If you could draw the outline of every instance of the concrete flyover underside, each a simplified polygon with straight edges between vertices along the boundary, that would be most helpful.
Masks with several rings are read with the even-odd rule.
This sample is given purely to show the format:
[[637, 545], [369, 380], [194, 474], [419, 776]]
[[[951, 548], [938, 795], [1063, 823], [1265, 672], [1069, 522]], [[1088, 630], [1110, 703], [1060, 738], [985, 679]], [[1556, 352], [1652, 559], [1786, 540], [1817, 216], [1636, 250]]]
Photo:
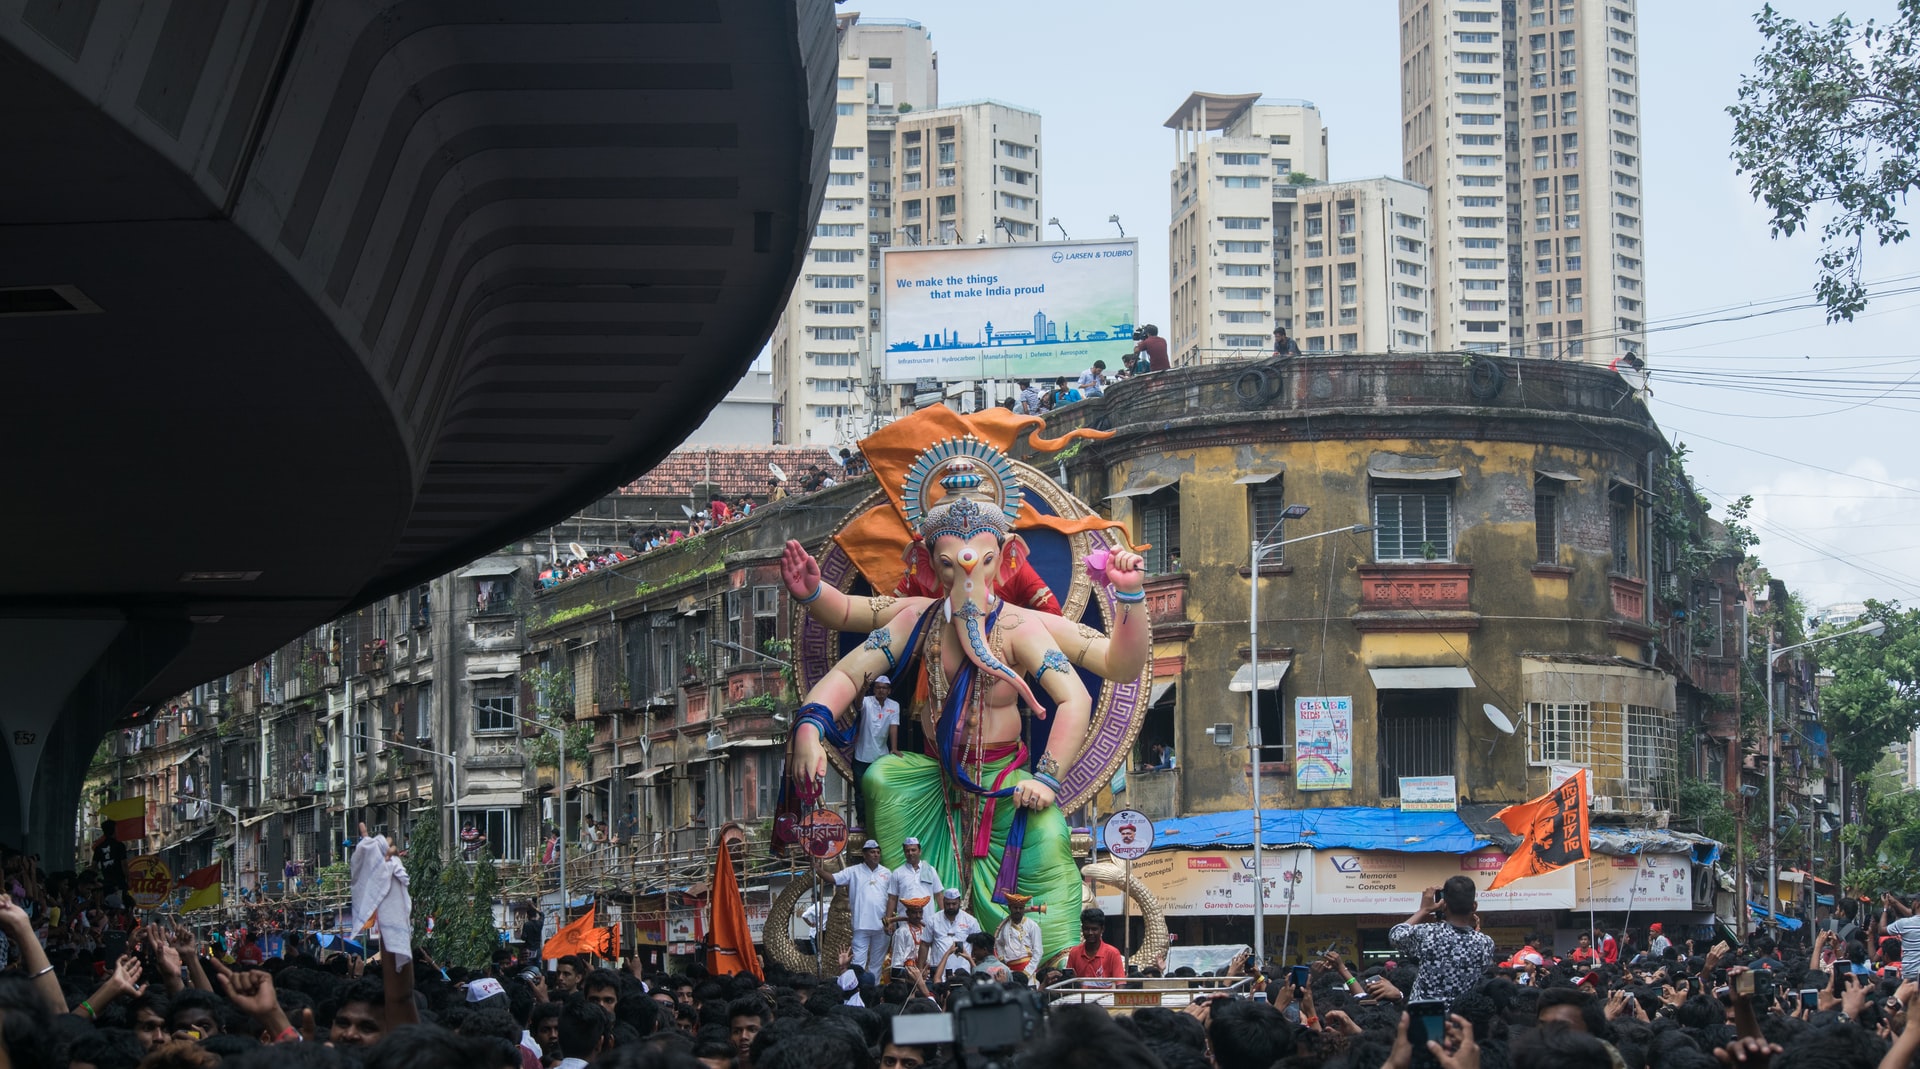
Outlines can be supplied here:
[[0, 588], [0, 725], [12, 760], [0, 763], [0, 842], [23, 843], [57, 864], [69, 856], [77, 788], [100, 737], [125, 713], [243, 664], [340, 611], [443, 572], [561, 516], [647, 468], [694, 428], [753, 360], [797, 274], [825, 180], [838, 55], [830, 0], [398, 0], [178, 0], [132, 4], [79, 0], [0, 0], [0, 345], [10, 389], [1, 545], [12, 564]]

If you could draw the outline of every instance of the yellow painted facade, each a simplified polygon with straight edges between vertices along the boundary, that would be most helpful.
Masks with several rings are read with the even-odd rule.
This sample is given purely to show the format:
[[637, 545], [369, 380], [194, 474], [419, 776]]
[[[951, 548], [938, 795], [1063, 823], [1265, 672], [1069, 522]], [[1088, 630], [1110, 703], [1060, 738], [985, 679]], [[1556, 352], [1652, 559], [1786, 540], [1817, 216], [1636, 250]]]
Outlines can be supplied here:
[[[1113, 430], [1113, 438], [1082, 448], [1067, 467], [1073, 489], [1088, 501], [1105, 501], [1138, 542], [1156, 541], [1156, 683], [1174, 683], [1149, 716], [1142, 745], [1170, 738], [1179, 758], [1172, 808], [1182, 815], [1249, 806], [1248, 699], [1227, 685], [1249, 658], [1249, 562], [1255, 511], [1302, 504], [1310, 511], [1267, 537], [1274, 541], [1381, 521], [1388, 533], [1338, 533], [1284, 547], [1279, 567], [1270, 555], [1260, 577], [1260, 661], [1290, 663], [1264, 716], [1264, 804], [1277, 808], [1397, 805], [1399, 775], [1453, 775], [1463, 802], [1509, 803], [1546, 789], [1552, 765], [1591, 764], [1602, 791], [1616, 791], [1622, 808], [1666, 804], [1675, 787], [1677, 732], [1671, 679], [1651, 737], [1664, 749], [1634, 748], [1626, 737], [1590, 737], [1634, 708], [1637, 723], [1662, 699], [1648, 639], [1645, 471], [1660, 442], [1650, 420], [1608, 372], [1539, 361], [1519, 361], [1530, 396], [1516, 397], [1512, 381], [1491, 404], [1463, 394], [1458, 359], [1327, 358], [1272, 373], [1280, 396], [1258, 407], [1246, 406], [1238, 369], [1191, 368], [1125, 382], [1101, 399], [1055, 415], [1049, 434], [1082, 423]], [[1351, 744], [1349, 788], [1300, 790], [1293, 707], [1302, 696], [1351, 699]], [[1528, 663], [1580, 663], [1588, 674], [1523, 672]], [[1608, 702], [1598, 679], [1621, 674], [1629, 701]], [[1622, 762], [1629, 751], [1649, 759], [1641, 784]], [[1482, 706], [1492, 705], [1519, 729], [1511, 736], [1498, 730]], [[1209, 728], [1233, 724], [1230, 747]], [[1440, 684], [1405, 669], [1442, 670]]]

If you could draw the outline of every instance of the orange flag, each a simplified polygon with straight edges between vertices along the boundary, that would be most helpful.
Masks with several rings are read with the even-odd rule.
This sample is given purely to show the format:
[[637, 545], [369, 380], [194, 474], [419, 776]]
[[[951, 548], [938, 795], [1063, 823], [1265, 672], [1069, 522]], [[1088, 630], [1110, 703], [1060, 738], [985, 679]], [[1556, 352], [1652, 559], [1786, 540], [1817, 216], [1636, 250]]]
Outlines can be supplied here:
[[710, 895], [712, 915], [708, 969], [714, 975], [730, 975], [745, 972], [759, 979], [765, 979], [754, 947], [743, 898], [738, 886], [728, 844], [724, 841], [719, 845]]
[[1571, 863], [1589, 858], [1590, 852], [1587, 794], [1588, 771], [1581, 769], [1547, 794], [1526, 803], [1506, 807], [1494, 815], [1512, 831], [1525, 839], [1511, 854], [1487, 889], [1495, 890], [1515, 880], [1552, 871]]
[[591, 954], [602, 957], [610, 956], [610, 943], [611, 929], [593, 927], [597, 908], [590, 908], [587, 914], [560, 928], [553, 937], [546, 942], [541, 951], [541, 958], [551, 960], [572, 954]]

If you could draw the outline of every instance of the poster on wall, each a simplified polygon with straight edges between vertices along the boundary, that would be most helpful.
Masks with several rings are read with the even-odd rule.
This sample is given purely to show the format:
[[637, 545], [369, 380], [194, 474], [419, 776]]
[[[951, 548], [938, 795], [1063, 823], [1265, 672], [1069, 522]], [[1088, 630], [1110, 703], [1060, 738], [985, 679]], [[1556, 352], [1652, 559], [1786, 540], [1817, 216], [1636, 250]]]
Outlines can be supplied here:
[[1688, 910], [1692, 909], [1691, 862], [1689, 856], [1678, 854], [1644, 854], [1633, 856], [1612, 856], [1595, 854], [1590, 862], [1572, 865], [1577, 893], [1574, 908], [1623, 911], [1636, 910]]
[[[1161, 851], [1152, 852], [1132, 863], [1132, 874], [1152, 893], [1168, 916], [1249, 915], [1253, 905], [1254, 862], [1251, 850]], [[1312, 871], [1307, 849], [1265, 850], [1260, 870], [1265, 882], [1265, 911], [1269, 916], [1307, 911]], [[1102, 884], [1098, 889], [1100, 906], [1116, 917], [1122, 904], [1114, 888]]]
[[1296, 789], [1304, 791], [1350, 789], [1353, 785], [1352, 700], [1350, 696], [1336, 697], [1298, 697], [1295, 704], [1295, 763]]

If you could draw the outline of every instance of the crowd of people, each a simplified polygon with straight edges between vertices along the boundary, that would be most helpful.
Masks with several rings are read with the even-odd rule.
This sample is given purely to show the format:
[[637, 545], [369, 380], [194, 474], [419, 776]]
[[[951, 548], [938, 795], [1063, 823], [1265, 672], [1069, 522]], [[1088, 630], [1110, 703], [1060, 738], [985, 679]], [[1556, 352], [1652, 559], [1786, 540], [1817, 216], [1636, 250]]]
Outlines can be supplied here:
[[[717, 497], [682, 524], [658, 524], [634, 528], [629, 531], [626, 548], [600, 548], [585, 555], [551, 563], [540, 570], [538, 580], [541, 588], [550, 588], [571, 580], [633, 560], [640, 555], [708, 532], [731, 522], [750, 516], [756, 507], [751, 497], [743, 496], [732, 502]], [[779, 480], [769, 479], [768, 501], [782, 500], [786, 495]]]
[[[114, 853], [102, 850], [98, 867], [44, 879], [31, 858], [6, 857], [0, 923], [11, 968], [0, 979], [0, 1051], [11, 1069], [69, 1066], [109, 1069], [416, 1067], [420, 1069], [898, 1069], [982, 1065], [1138, 1069], [1910, 1069], [1920, 1038], [1914, 1019], [1920, 947], [1914, 900], [1886, 894], [1871, 911], [1830, 913], [1787, 946], [1757, 934], [1743, 948], [1671, 938], [1651, 924], [1645, 945], [1609, 934], [1557, 955], [1543, 936], [1504, 956], [1480, 927], [1474, 883], [1463, 876], [1432, 890], [1391, 934], [1392, 958], [1358, 969], [1331, 949], [1305, 967], [1284, 968], [1239, 957], [1196, 998], [1178, 988], [1118, 1016], [1101, 1000], [1162, 971], [1129, 967], [1105, 937], [1107, 918], [1095, 908], [1081, 914], [1081, 941], [1064, 952], [1043, 946], [1017, 895], [1000, 930], [987, 933], [912, 848], [904, 865], [887, 869], [870, 841], [860, 863], [829, 875], [852, 895], [855, 942], [823, 976], [766, 967], [764, 977], [710, 975], [696, 964], [674, 974], [568, 956], [540, 962], [537, 915], [481, 969], [442, 968], [420, 947], [412, 957], [327, 955], [308, 940], [266, 959], [252, 941], [228, 954], [174, 925], [134, 917], [108, 873]], [[1013, 1031], [968, 1023], [983, 1003], [1020, 1023]], [[945, 1022], [902, 1024], [904, 1018], [953, 1013]]]

